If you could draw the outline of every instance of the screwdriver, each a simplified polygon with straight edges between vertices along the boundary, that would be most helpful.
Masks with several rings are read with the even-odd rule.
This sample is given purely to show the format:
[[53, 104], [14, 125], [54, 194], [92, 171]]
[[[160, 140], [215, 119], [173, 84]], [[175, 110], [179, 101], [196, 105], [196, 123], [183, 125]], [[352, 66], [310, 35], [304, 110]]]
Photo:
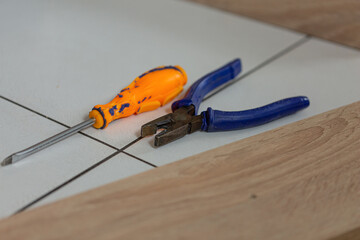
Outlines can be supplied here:
[[182, 90], [187, 81], [187, 76], [185, 70], [178, 65], [174, 66], [160, 66], [150, 70], [137, 77], [131, 84], [124, 88], [117, 94], [115, 98], [108, 103], [103, 105], [95, 105], [89, 114], [89, 119], [34, 145], [21, 151], [14, 153], [6, 158], [1, 162], [1, 166], [5, 166], [21, 160], [30, 155], [54, 144], [78, 132], [91, 126], [98, 129], [104, 129], [114, 120], [157, 109], [157, 108], [166, 104], [176, 97]]

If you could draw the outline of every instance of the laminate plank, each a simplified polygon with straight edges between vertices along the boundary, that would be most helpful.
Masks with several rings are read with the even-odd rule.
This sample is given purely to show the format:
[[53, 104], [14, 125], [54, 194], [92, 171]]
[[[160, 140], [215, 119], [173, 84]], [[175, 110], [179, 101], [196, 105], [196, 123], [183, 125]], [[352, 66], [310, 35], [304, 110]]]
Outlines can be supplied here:
[[185, 159], [90, 191], [64, 200], [13, 216], [0, 222], [0, 235], [3, 239], [148, 239], [327, 239], [338, 236], [360, 226], [360, 211], [359, 207], [360, 189], [360, 101], [346, 106], [300, 121], [212, 150]]
[[353, 47], [360, 48], [360, 1], [354, 0], [305, 0], [301, 1], [293, 0], [190, 0], [192, 1], [207, 5], [238, 14], [246, 16], [288, 28], [308, 34]]
[[333, 240], [349, 240], [360, 239], [360, 227], [357, 228], [352, 230], [345, 233], [341, 234], [340, 235], [330, 239]]

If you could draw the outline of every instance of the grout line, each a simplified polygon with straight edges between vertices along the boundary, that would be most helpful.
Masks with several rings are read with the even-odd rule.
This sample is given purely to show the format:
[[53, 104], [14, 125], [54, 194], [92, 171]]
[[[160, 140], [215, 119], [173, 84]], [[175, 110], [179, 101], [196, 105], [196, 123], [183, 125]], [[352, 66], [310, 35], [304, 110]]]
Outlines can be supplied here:
[[82, 176], [95, 168], [106, 162], [115, 156], [121, 153], [124, 153], [138, 160], [151, 166], [156, 167], [158, 166], [156, 166], [143, 160], [125, 152], [124, 151], [124, 150], [137, 142], [142, 139], [142, 137], [138, 137], [138, 138], [128, 144], [122, 148], [108, 156], [84, 170], [79, 173], [73, 177], [44, 194], [34, 200], [26, 205], [15, 212], [12, 214], [14, 215], [19, 213], [27, 209], [38, 202], [42, 200], [53, 193]]
[[119, 150], [118, 148], [112, 145], [101, 140], [91, 136], [87, 134], [82, 132], [81, 130], [80, 132], [77, 132], [80, 134], [93, 140], [98, 142], [111, 148], [115, 150]]
[[320, 37], [321, 36], [311, 35], [313, 34], [308, 34], [308, 36], [310, 36], [315, 39], [321, 41], [327, 42], [328, 44], [332, 44], [338, 46], [336, 47], [341, 47], [346, 48], [346, 49], [355, 51], [360, 52], [360, 48], [358, 47], [353, 46], [351, 45], [347, 45], [344, 43], [339, 42], [332, 40]]
[[120, 149], [118, 150], [122, 152], [129, 147], [142, 139], [144, 137], [139, 136], [141, 137], [139, 137], [131, 142]]
[[[0, 95], [0, 98], [16, 105], [29, 111], [45, 118], [58, 124], [67, 128], [69, 128], [71, 127], [67, 125], [54, 119], [43, 114], [27, 107], [10, 99]], [[93, 137], [87, 134], [80, 131], [78, 133], [84, 136], [91, 138], [91, 139], [107, 146], [115, 150], [119, 150], [118, 148], [107, 143], [103, 141]]]
[[76, 179], [90, 171], [95, 168], [106, 162], [108, 160], [120, 153], [121, 153], [121, 151], [117, 151], [98, 162], [81, 172], [76, 175], [58, 186], [39, 197], [34, 200], [23, 207], [16, 211], [13, 215], [17, 214], [27, 209], [41, 200], [42, 200], [51, 194], [55, 192]]
[[299, 40], [292, 44], [287, 47], [276, 54], [272, 56], [263, 62], [256, 66], [239, 77], [216, 89], [212, 92], [211, 92], [201, 101], [203, 102], [219, 92], [228, 87], [248, 76], [260, 69], [271, 63], [276, 60], [285, 55], [306, 42], [311, 39], [311, 35], [306, 35]]
[[124, 151], [123, 152], [123, 153], [129, 156], [145, 163], [152, 166], [152, 167], [156, 168], [159, 166], [150, 163], [138, 157], [136, 157], [136, 156]]
[[43, 114], [23, 105], [12, 100], [1, 95], [0, 94], [0, 98], [16, 105], [27, 110], [36, 114], [45, 118], [54, 122], [63, 126], [67, 128], [71, 128], [65, 124], [58, 121]]

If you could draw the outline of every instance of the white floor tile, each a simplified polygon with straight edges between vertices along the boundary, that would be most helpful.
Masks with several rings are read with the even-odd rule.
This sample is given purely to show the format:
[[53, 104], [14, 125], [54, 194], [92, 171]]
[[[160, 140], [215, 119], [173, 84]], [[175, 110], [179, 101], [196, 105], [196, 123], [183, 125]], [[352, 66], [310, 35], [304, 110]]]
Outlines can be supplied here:
[[[244, 73], [286, 47], [300, 39], [303, 35], [281, 29], [244, 18], [183, 1], [170, 1], [166, 0], [146, 1], [133, 0], [121, 1], [20, 1], [1, 1], [0, 14], [0, 94], [68, 125], [73, 125], [87, 118], [88, 113], [94, 105], [106, 103], [113, 98], [120, 89], [126, 86], [137, 76], [143, 72], [159, 65], [180, 64], [188, 73], [188, 87], [201, 76], [237, 57], [243, 58]], [[142, 124], [171, 110], [169, 105], [156, 111], [117, 121], [103, 131], [90, 129], [86, 132], [120, 148], [140, 135], [138, 130]]]
[[127, 177], [153, 168], [151, 166], [141, 162], [125, 154], [121, 153], [89, 172], [60, 189], [33, 206], [35, 207], [55, 201], [59, 200], [66, 197], [89, 190]]
[[[111, 154], [114, 150], [79, 134], [77, 134], [69, 138], [22, 160], [15, 164], [4, 167], [0, 167], [0, 218], [10, 215], [15, 211], [72, 177], [76, 174]], [[22, 108], [16, 105], [0, 99], [0, 108], [1, 112], [0, 127], [0, 161], [14, 152], [21, 150], [61, 131], [65, 128], [36, 114]]]
[[228, 132], [212, 133], [198, 132], [187, 136], [177, 141], [156, 149], [152, 147], [153, 137], [147, 138], [130, 148], [127, 151], [145, 160], [157, 165], [165, 164], [220, 146], [299, 120], [360, 100], [359, 90], [360, 86], [360, 52], [319, 40], [310, 40], [310, 41], [258, 71], [214, 96], [203, 103], [200, 110], [204, 111], [208, 107], [215, 109], [227, 111], [235, 111], [248, 109], [261, 106], [283, 98], [301, 95], [308, 96], [311, 102], [310, 107], [296, 114], [259, 127], [243, 130]]

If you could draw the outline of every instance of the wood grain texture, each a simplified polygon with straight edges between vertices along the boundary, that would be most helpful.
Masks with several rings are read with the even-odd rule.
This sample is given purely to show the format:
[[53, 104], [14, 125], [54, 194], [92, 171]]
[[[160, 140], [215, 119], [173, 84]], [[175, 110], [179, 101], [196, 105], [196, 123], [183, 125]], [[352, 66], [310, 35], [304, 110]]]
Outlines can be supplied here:
[[360, 48], [360, 1], [356, 0], [304, 0], [300, 1], [296, 0], [188, 0], [207, 5], [267, 22], [278, 25], [308, 34], [353, 47]]
[[327, 239], [338, 236], [360, 226], [360, 101], [353, 104], [261, 134], [134, 176], [64, 200], [13, 216], [0, 222], [0, 239], [188, 239]]
[[360, 227], [357, 228], [352, 230], [330, 239], [331, 240], [356, 240], [360, 239]]

